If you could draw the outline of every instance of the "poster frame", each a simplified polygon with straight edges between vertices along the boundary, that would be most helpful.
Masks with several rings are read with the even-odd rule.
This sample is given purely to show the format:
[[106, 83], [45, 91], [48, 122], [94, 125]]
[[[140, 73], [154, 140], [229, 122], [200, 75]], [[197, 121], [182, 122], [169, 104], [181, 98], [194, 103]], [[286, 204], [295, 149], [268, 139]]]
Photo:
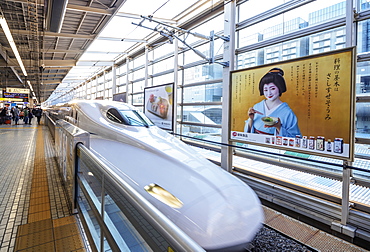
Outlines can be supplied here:
[[[115, 101], [127, 103], [126, 92], [123, 92], [119, 93], [113, 94], [113, 101]], [[121, 98], [122, 100], [122, 101], [120, 100]]]
[[[174, 125], [174, 119], [175, 121], [174, 114], [174, 106], [173, 102], [172, 103], [170, 106], [170, 113], [166, 116], [169, 117], [170, 115], [171, 120], [165, 120], [158, 115], [156, 116], [159, 118], [161, 118], [157, 120], [161, 123], [152, 122], [161, 129], [172, 131], [173, 131]], [[171, 83], [162, 84], [154, 86], [144, 88], [144, 114], [148, 117], [150, 118], [153, 113], [151, 112], [147, 109], [148, 93], [150, 93], [150, 90], [155, 89], [156, 89], [171, 85], [172, 87], [172, 97], [173, 97], [174, 97], [175, 93], [174, 92], [175, 83], [173, 82], [169, 82]], [[164, 126], [166, 121], [170, 121], [170, 127]], [[172, 99], [172, 102], [174, 99], [173, 98]]]
[[[230, 71], [229, 82], [229, 96], [228, 127], [229, 125], [228, 140], [231, 142], [238, 142], [276, 149], [284, 150], [296, 156], [301, 156], [300, 153], [304, 154], [313, 155], [337, 159], [345, 161], [353, 162], [354, 158], [354, 150], [355, 136], [354, 132], [355, 126], [355, 107], [356, 95], [355, 91], [356, 77], [356, 47], [347, 47], [347, 48], [335, 50], [327, 52], [305, 56], [301, 57], [262, 65]], [[351, 60], [350, 72], [351, 76], [349, 77], [350, 83], [349, 91], [350, 109], [349, 107], [350, 114], [348, 119], [349, 127], [349, 131], [348, 136], [349, 138], [348, 155], [343, 155], [331, 154], [324, 152], [311, 151], [308, 149], [293, 149], [278, 145], [267, 144], [262, 142], [257, 142], [251, 141], [232, 138], [231, 135], [236, 132], [232, 129], [233, 113], [233, 79], [234, 75], [242, 72], [251, 71], [262, 68], [269, 68], [294, 62], [296, 62], [343, 53], [350, 52]], [[250, 132], [245, 134], [251, 134]]]

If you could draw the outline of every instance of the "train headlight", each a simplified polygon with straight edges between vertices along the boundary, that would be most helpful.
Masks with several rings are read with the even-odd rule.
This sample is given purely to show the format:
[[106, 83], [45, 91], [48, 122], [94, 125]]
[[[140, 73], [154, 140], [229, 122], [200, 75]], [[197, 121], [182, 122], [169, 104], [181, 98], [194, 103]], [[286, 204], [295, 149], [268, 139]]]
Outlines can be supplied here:
[[166, 204], [171, 207], [176, 208], [181, 208], [183, 205], [183, 203], [177, 198], [169, 192], [160, 186], [156, 184], [152, 183], [144, 187], [145, 190], [151, 195], [160, 201]]

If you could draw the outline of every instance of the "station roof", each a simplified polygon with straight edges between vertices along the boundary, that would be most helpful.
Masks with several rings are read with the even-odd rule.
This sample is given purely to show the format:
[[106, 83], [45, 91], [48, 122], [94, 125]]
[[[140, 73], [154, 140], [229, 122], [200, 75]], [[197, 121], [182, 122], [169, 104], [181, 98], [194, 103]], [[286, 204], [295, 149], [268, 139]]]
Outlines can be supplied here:
[[[29, 88], [28, 81], [32, 86], [39, 103], [46, 101], [53, 94], [54, 96], [67, 91], [100, 71], [105, 67], [111, 66], [128, 52], [139, 45], [144, 45], [153, 40], [157, 33], [134, 24], [141, 24], [145, 21], [147, 26], [151, 21], [143, 20], [142, 16], [154, 17], [164, 23], [175, 26], [185, 22], [203, 10], [220, 4], [224, 1], [192, 0], [185, 1], [171, 0], [154, 1], [150, 0], [1, 0], [0, 5], [0, 88]], [[19, 53], [19, 58], [24, 66], [23, 70], [10, 41], [13, 40]], [[7, 38], [4, 25], [5, 21], [13, 38]], [[151, 26], [158, 28], [157, 24]]]

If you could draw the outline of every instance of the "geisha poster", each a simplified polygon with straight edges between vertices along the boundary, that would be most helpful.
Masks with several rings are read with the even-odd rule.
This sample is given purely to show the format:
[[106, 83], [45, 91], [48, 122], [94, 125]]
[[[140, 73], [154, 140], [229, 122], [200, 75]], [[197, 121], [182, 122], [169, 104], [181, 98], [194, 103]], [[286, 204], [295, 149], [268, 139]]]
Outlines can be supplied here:
[[174, 84], [173, 83], [169, 84], [166, 84], [158, 86], [150, 87], [144, 89], [144, 112], [147, 117], [152, 120], [155, 125], [161, 128], [169, 130], [173, 130], [173, 90]]
[[354, 138], [353, 134], [354, 116], [354, 48], [339, 50], [295, 59], [231, 72], [230, 127], [230, 140], [250, 143], [297, 152], [319, 155], [353, 161], [353, 148]]

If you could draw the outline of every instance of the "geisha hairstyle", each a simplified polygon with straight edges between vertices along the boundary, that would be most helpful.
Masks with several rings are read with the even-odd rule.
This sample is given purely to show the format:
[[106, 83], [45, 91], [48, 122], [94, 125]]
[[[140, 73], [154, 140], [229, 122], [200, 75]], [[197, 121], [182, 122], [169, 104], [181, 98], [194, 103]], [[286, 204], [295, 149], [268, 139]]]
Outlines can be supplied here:
[[285, 92], [286, 92], [286, 85], [285, 80], [283, 76], [284, 75], [284, 71], [282, 69], [278, 68], [273, 68], [261, 78], [259, 85], [260, 96], [264, 95], [264, 85], [266, 84], [273, 83], [278, 87], [279, 91], [279, 96], [283, 95], [281, 94]]

